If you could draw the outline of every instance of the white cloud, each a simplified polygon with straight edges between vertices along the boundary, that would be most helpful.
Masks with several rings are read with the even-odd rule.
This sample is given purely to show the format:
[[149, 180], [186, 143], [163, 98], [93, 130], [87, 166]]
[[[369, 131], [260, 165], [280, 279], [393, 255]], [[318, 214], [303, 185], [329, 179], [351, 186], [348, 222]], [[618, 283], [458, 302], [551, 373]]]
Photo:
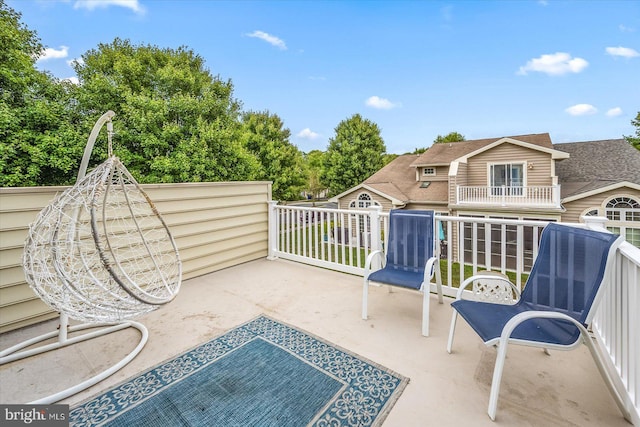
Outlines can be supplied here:
[[445, 22], [451, 22], [453, 19], [453, 7], [452, 5], [448, 5], [441, 8], [440, 11], [442, 17]]
[[365, 105], [373, 108], [380, 109], [386, 109], [386, 110], [394, 108], [401, 106], [401, 103], [394, 103], [387, 99], [376, 96], [372, 96], [365, 100]]
[[625, 26], [624, 24], [620, 24], [619, 26], [619, 30], [622, 32], [635, 32], [635, 28]]
[[71, 67], [73, 67], [76, 63], [83, 66], [84, 62], [81, 56], [77, 58], [71, 59], [66, 61], [67, 65], [68, 65]]
[[64, 81], [68, 81], [76, 85], [79, 85], [79, 81], [78, 77], [74, 76], [71, 77], [69, 77], [62, 80]]
[[305, 128], [296, 135], [298, 137], [305, 139], [313, 140], [319, 137], [320, 136], [318, 133], [314, 132], [309, 128]]
[[590, 115], [597, 113], [597, 109], [593, 105], [587, 104], [577, 104], [568, 108], [564, 111], [573, 116], [577, 116]]
[[281, 39], [277, 37], [262, 31], [257, 30], [252, 33], [247, 33], [246, 36], [251, 37], [258, 38], [265, 41], [270, 44], [283, 50], [287, 49], [286, 43]]
[[548, 6], [548, 1], [546, 0], [539, 0], [538, 3], [539, 4], [542, 6]]
[[122, 7], [130, 9], [137, 14], [143, 15], [147, 10], [140, 4], [138, 0], [76, 0], [74, 4], [74, 9], [86, 9], [91, 11], [97, 8], [106, 8], [112, 6]]
[[55, 59], [66, 58], [68, 55], [68, 51], [69, 47], [61, 45], [59, 49], [49, 48], [44, 49], [39, 57], [38, 56], [37, 62], [46, 61], [51, 59]]
[[622, 115], [623, 112], [621, 108], [619, 107], [609, 109], [606, 113], [606, 116], [610, 117], [614, 117]]
[[606, 53], [613, 56], [619, 56], [629, 58], [636, 57], [640, 56], [639, 52], [631, 48], [622, 47], [618, 46], [620, 47], [607, 47], [606, 49]]
[[544, 54], [538, 58], [534, 58], [528, 61], [526, 65], [519, 68], [518, 75], [525, 75], [530, 71], [546, 73], [550, 75], [560, 75], [568, 73], [578, 73], [585, 69], [588, 65], [587, 61], [581, 58], [572, 58], [569, 53], [559, 52], [552, 54]]

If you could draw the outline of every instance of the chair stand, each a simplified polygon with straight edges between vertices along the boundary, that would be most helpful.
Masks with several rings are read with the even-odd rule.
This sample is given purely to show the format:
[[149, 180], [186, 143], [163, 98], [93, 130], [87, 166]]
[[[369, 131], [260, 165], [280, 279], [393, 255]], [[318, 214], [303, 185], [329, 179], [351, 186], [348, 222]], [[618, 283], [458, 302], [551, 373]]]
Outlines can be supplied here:
[[[51, 404], [76, 394], [94, 385], [110, 376], [125, 366], [138, 355], [145, 345], [148, 339], [148, 329], [140, 323], [134, 321], [130, 321], [114, 324], [95, 324], [87, 323], [68, 327], [68, 316], [61, 313], [59, 330], [47, 333], [20, 343], [0, 352], [0, 366], [7, 363], [57, 349], [129, 328], [136, 328], [141, 334], [140, 341], [132, 351], [116, 364], [96, 375], [74, 386], [43, 398], [28, 403], [31, 404]], [[55, 337], [59, 336], [57, 342], [37, 347], [33, 349], [19, 352], [20, 350]], [[68, 332], [74, 332], [94, 328], [101, 328], [73, 338], [67, 338]]]

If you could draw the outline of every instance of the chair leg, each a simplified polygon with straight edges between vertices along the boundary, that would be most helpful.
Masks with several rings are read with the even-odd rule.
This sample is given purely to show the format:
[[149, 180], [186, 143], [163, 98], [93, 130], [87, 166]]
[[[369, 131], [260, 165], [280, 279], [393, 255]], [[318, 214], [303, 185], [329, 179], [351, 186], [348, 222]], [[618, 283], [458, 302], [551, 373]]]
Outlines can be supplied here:
[[601, 357], [593, 341], [593, 340], [586, 331], [581, 331], [584, 342], [587, 346], [599, 371], [606, 385], [623, 416], [629, 423], [633, 423], [631, 414], [625, 403], [625, 400], [618, 391], [615, 386], [612, 378], [605, 367]]
[[362, 319], [367, 321], [368, 317], [368, 281], [366, 277], [364, 278], [363, 289], [362, 311]]
[[452, 348], [454, 336], [456, 325], [458, 315], [457, 311], [453, 310], [451, 323], [447, 346], [447, 351], [449, 354], [452, 352]]
[[498, 352], [495, 365], [491, 388], [488, 410], [488, 415], [494, 422], [497, 410], [497, 405], [499, 394], [501, 379], [503, 371], [506, 358], [507, 346], [507, 342], [503, 345], [498, 345]]
[[440, 272], [440, 263], [438, 259], [435, 264], [435, 269], [434, 269], [436, 277], [436, 285], [438, 296], [438, 300], [440, 304], [443, 304], [443, 297], [442, 282], [442, 278]]
[[430, 287], [426, 286], [422, 293], [423, 293], [423, 297], [422, 332], [422, 336], [429, 337], [429, 309], [430, 295], [429, 288]]

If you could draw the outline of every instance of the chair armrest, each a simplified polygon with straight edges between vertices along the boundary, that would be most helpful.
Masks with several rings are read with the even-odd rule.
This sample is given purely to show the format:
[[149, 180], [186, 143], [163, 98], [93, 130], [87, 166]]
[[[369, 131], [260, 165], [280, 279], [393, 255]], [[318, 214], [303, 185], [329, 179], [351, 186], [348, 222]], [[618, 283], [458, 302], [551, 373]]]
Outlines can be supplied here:
[[375, 250], [370, 253], [367, 257], [365, 262], [364, 273], [364, 277], [367, 278], [370, 272], [371, 267], [371, 263], [372, 263], [374, 258], [377, 256], [381, 257], [382, 261], [382, 265], [384, 268], [385, 261], [386, 261], [381, 250]]
[[435, 270], [435, 263], [439, 261], [438, 257], [430, 257], [426, 262], [424, 272], [424, 282], [426, 283], [433, 277]]
[[[582, 323], [564, 313], [552, 311], [526, 311], [518, 314], [511, 318], [503, 327], [499, 341], [499, 345], [506, 345], [516, 327], [525, 321], [537, 318], [556, 319], [569, 321], [579, 328], [579, 329], [585, 337], [588, 336], [588, 332], [586, 328]], [[540, 344], [544, 347], [544, 342]]]
[[519, 300], [520, 296], [520, 292], [517, 288], [508, 278], [491, 274], [484, 274], [480, 273], [472, 276], [467, 279], [463, 281], [459, 288], [456, 296], [456, 300], [462, 299], [462, 295], [465, 289], [476, 280], [482, 279], [499, 280], [505, 282], [509, 284]]

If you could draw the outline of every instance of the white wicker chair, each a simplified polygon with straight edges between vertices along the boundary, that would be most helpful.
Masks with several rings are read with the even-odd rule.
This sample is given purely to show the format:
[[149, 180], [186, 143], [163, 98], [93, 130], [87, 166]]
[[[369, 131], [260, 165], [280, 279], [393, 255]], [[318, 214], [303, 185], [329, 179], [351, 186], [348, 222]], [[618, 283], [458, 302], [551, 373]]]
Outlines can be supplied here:
[[[146, 344], [148, 333], [143, 325], [130, 319], [156, 309], [169, 302], [177, 295], [181, 283], [182, 269], [177, 247], [169, 230], [153, 203], [120, 161], [112, 152], [112, 117], [116, 114], [109, 110], [96, 122], [85, 149], [76, 184], [58, 196], [42, 210], [30, 228], [23, 255], [23, 264], [26, 280], [38, 296], [48, 305], [60, 313], [60, 326], [58, 330], [24, 342], [0, 352], [0, 365], [131, 327], [140, 330], [141, 338], [135, 349], [119, 362], [101, 373], [71, 388], [30, 403], [39, 404], [53, 403], [87, 388], [114, 373], [134, 358]], [[100, 130], [106, 122], [108, 131], [109, 158], [87, 175], [86, 170], [92, 149]], [[58, 335], [58, 342], [25, 351], [18, 351]], [[103, 327], [96, 331], [69, 338], [68, 333], [95, 327]], [[68, 317], [88, 323], [68, 327]]]

